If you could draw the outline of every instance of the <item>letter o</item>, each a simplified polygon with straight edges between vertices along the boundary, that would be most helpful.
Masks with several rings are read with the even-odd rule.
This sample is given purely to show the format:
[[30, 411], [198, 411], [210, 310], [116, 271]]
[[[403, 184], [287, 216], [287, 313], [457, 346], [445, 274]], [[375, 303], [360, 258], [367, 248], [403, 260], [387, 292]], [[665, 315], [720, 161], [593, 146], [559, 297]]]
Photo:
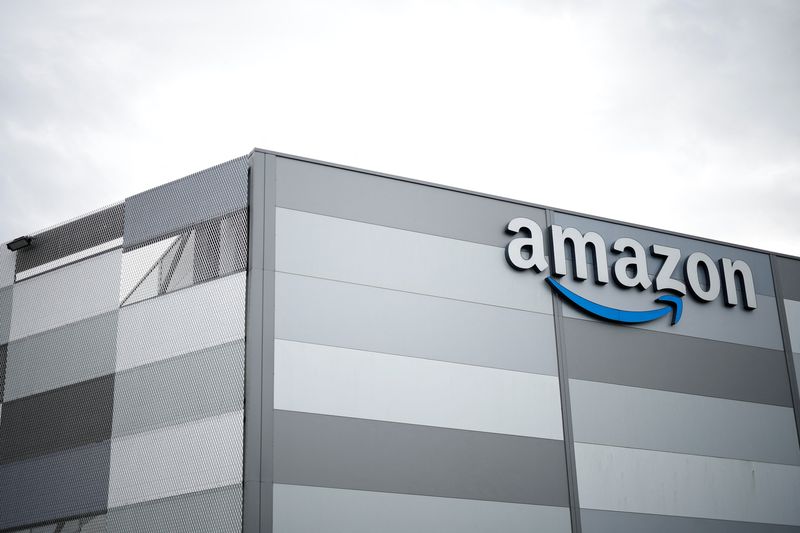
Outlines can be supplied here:
[[[709, 302], [715, 300], [719, 295], [721, 284], [719, 273], [715, 263], [707, 254], [700, 252], [693, 252], [687, 259], [685, 265], [685, 272], [688, 285], [695, 297], [702, 301]], [[707, 272], [709, 281], [708, 288], [704, 288], [700, 282], [699, 273], [699, 269], [701, 265]]]

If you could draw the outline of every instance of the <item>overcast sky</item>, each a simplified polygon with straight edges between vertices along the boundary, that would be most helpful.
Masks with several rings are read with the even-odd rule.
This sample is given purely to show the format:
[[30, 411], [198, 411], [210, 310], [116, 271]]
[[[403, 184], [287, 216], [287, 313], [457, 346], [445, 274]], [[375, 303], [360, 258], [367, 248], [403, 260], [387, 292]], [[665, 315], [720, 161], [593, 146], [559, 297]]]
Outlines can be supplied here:
[[800, 1], [478, 1], [376, 1], [295, 0], [259, 2], [143, 1], [131, 2], [2, 0], [0, 8], [0, 242], [34, 231], [248, 152], [255, 146], [798, 255], [800, 248]]

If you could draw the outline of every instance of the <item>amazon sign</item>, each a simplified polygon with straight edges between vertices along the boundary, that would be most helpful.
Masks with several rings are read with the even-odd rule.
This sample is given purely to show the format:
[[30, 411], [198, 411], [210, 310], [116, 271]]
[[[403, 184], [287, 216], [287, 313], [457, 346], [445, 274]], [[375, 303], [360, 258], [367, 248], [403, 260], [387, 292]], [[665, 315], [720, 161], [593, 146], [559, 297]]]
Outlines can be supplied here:
[[[751, 269], [745, 261], [722, 257], [715, 259], [702, 252], [693, 252], [683, 260], [680, 249], [653, 243], [648, 249], [635, 239], [623, 237], [613, 242], [609, 250], [614, 261], [611, 270], [605, 240], [595, 232], [581, 233], [578, 229], [553, 225], [549, 227], [547, 233], [551, 265], [546, 255], [544, 231], [537, 223], [526, 218], [515, 218], [508, 223], [507, 231], [515, 236], [504, 249], [508, 264], [518, 270], [550, 271], [544, 281], [561, 296], [587, 314], [610, 321], [630, 324], [645, 323], [670, 315], [673, 326], [680, 321], [683, 307], [682, 297], [689, 293], [700, 302], [711, 302], [722, 296], [726, 305], [731, 307], [740, 306], [747, 310], [757, 309], [756, 295]], [[591, 253], [592, 276], [595, 283], [605, 285], [609, 283], [609, 274], [616, 284], [624, 289], [651, 290], [658, 294], [654, 301], [659, 307], [645, 310], [617, 309], [585, 298], [561, 284], [558, 280], [567, 274], [567, 247], [572, 249], [573, 276], [576, 281], [585, 281], [589, 276], [588, 254]], [[654, 273], [648, 270], [647, 252], [661, 264]], [[683, 271], [683, 279], [677, 279], [676, 274]]]

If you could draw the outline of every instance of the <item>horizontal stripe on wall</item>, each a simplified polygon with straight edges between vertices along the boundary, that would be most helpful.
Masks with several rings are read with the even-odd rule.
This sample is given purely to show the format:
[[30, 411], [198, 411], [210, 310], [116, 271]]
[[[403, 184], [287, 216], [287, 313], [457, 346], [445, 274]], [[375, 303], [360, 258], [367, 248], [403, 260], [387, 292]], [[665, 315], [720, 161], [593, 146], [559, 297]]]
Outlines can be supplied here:
[[635, 533], [639, 532], [656, 533], [800, 533], [800, 527], [772, 524], [718, 520], [647, 514], [581, 509], [581, 528], [584, 533]]
[[792, 398], [784, 351], [774, 350], [657, 332], [586, 320], [564, 319], [564, 342], [569, 376], [573, 378], [762, 403], [792, 407]]
[[6, 384], [6, 400], [11, 400], [54, 389], [113, 373], [115, 366], [117, 327], [117, 310], [11, 342], [8, 347], [8, 364]]
[[558, 377], [533, 374], [317, 345], [275, 340], [275, 409], [287, 410], [426, 425], [554, 439], [563, 439]]
[[244, 328], [246, 273], [239, 273], [121, 308], [119, 314], [116, 370], [119, 371], [243, 338]]
[[411, 356], [549, 375], [557, 375], [553, 316], [504, 308], [288, 274], [276, 273], [275, 338], [385, 353]]
[[119, 288], [121, 249], [112, 251], [14, 284], [14, 303], [10, 339], [14, 340], [117, 309]]
[[274, 482], [284, 484], [321, 486], [326, 487], [556, 506], [568, 506], [565, 454], [563, 441], [374, 421], [276, 410], [274, 421]]
[[277, 206], [331, 216], [490, 245], [504, 247], [510, 237], [504, 232], [507, 224], [512, 218], [525, 217], [533, 220], [546, 227], [545, 210], [512, 202], [492, 199], [473, 194], [399, 180], [382, 178], [371, 174], [286, 158], [277, 157]]
[[507, 266], [503, 248], [484, 245], [309, 213], [278, 208], [276, 212], [276, 270], [280, 271], [469, 301], [552, 314], [552, 300], [548, 288], [529, 272], [521, 273]]
[[112, 439], [108, 507], [116, 507], [234, 484], [242, 482], [243, 412], [239, 411], [219, 416], [119, 438]]
[[109, 441], [106, 441], [0, 466], [0, 529], [19, 527], [25, 525], [52, 521], [64, 517], [95, 514], [106, 510], [109, 463]]
[[324, 531], [328, 533], [405, 533], [409, 532], [426, 533], [520, 533], [534, 531], [545, 533], [567, 533], [571, 531], [568, 508], [401, 494], [276, 484], [273, 490], [273, 533], [303, 533]]
[[615, 385], [570, 379], [570, 390], [572, 421], [575, 441], [583, 442], [767, 462], [800, 465], [800, 451], [793, 410], [790, 408]]
[[[783, 346], [775, 298], [771, 296], [758, 295], [758, 309], [751, 311], [745, 310], [743, 306], [731, 307], [726, 306], [722, 297], [712, 302], [700, 303], [691, 296], [683, 297], [683, 311], [681, 321], [673, 326], [668, 316], [650, 323], [630, 327], [651, 331], [656, 331], [778, 350], [782, 350]], [[588, 299], [606, 306], [629, 310], [645, 310], [661, 308], [664, 304], [654, 302], [660, 293], [656, 293], [651, 290], [622, 289], [612, 284], [600, 285], [590, 282], [575, 282], [569, 274], [560, 280], [564, 286]], [[570, 305], [564, 305], [563, 312], [565, 317], [587, 320], [596, 320]]]
[[800, 492], [800, 467], [645, 450], [576, 443], [575, 448], [577, 480], [581, 507], [592, 509], [668, 515], [800, 526], [800, 508], [797, 504], [797, 497]]
[[123, 532], [151, 533], [242, 533], [242, 486], [237, 484], [203, 491], [177, 495], [172, 497], [109, 509], [107, 517], [109, 533]]
[[123, 371], [115, 376], [113, 435], [116, 437], [222, 414], [243, 409], [244, 367], [244, 340], [229, 343]]
[[107, 440], [111, 435], [114, 377], [109, 375], [58, 389], [4, 403], [3, 418], [0, 428], [0, 463], [6, 463], [87, 444]]

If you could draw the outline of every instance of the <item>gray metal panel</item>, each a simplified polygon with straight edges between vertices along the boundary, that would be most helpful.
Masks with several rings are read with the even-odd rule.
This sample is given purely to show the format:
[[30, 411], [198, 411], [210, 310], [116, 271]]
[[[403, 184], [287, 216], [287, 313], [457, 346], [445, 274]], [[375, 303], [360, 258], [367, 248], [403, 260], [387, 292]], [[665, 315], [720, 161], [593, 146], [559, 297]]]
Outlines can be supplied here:
[[275, 405], [276, 409], [358, 418], [553, 439], [563, 439], [558, 377], [408, 357], [280, 340], [275, 341]]
[[248, 166], [247, 157], [241, 157], [204, 170], [126, 199], [125, 206], [125, 225], [123, 246], [129, 248], [177, 232], [193, 224], [218, 217], [248, 206], [247, 178]]
[[511, 309], [294, 275], [276, 273], [276, 338], [386, 353], [419, 357], [557, 376], [553, 322], [552, 316]]
[[251, 156], [250, 182], [249, 250], [248, 258], [245, 375], [244, 456], [243, 491], [244, 495], [242, 529], [245, 533], [266, 533], [272, 531], [273, 414], [275, 297], [275, 171], [276, 157], [255, 152]]
[[774, 256], [777, 269], [781, 279], [781, 285], [782, 297], [785, 298], [800, 301], [800, 260], [790, 258]]
[[545, 211], [541, 209], [425, 185], [390, 179], [329, 166], [279, 157], [278, 166], [277, 206], [283, 207], [469, 241], [504, 247], [510, 237], [504, 232], [508, 221], [516, 217], [526, 217], [545, 227]]
[[107, 519], [109, 533], [236, 533], [242, 531], [242, 486], [238, 484], [219, 488], [109, 509]]
[[11, 323], [13, 292], [13, 286], [0, 288], [0, 344], [8, 342], [9, 338]]
[[[601, 235], [608, 247], [619, 237], [628, 237], [638, 240], [646, 249], [652, 244], [659, 244], [680, 249], [683, 262], [691, 252], [700, 251], [708, 254], [715, 260], [724, 257], [743, 260], [748, 263], [752, 272], [757, 295], [775, 296], [769, 258], [766, 254], [731, 246], [727, 246], [706, 241], [684, 237], [658, 231], [638, 228], [554, 211], [554, 224], [565, 226], [574, 227], [582, 232], [594, 231]], [[647, 253], [648, 269], [650, 274], [655, 275], [661, 264], [661, 260]], [[674, 274], [675, 279], [684, 279], [682, 261]], [[609, 262], [613, 261], [614, 256], [609, 253]]]
[[17, 252], [16, 267], [17, 273], [36, 267], [119, 238], [123, 237], [124, 212], [125, 206], [121, 203], [94, 212], [35, 235], [31, 245]]
[[799, 384], [800, 382], [800, 354], [798, 353], [793, 353], [793, 357], [794, 367], [796, 376], [796, 380]]
[[522, 504], [375, 492], [279, 484], [274, 486], [275, 502], [275, 516], [274, 529], [276, 533], [303, 533], [316, 532], [337, 533], [497, 533], [527, 533], [534, 531], [541, 533], [571, 533], [569, 512], [566, 508]]
[[475, 432], [282, 411], [275, 411], [274, 451], [275, 455], [275, 483], [328, 487], [558, 506], [568, 506], [566, 471], [563, 441]]
[[57, 388], [113, 373], [115, 366], [117, 326], [117, 311], [110, 312], [11, 342], [8, 347], [8, 360], [6, 386], [6, 399], [11, 400]]
[[116, 507], [241, 483], [242, 479], [243, 421], [242, 410], [172, 426], [112, 439], [109, 478], [108, 507]]
[[776, 464], [579, 443], [575, 443], [578, 483], [582, 507], [593, 509], [684, 516], [725, 520], [782, 524], [800, 526], [800, 507], [797, 503], [800, 492], [800, 467]]
[[[689, 296], [683, 298], [683, 312], [681, 321], [673, 326], [667, 318], [632, 327], [648, 330], [735, 343], [778, 350], [783, 349], [776, 299], [770, 296], [758, 295], [758, 309], [751, 311], [746, 310], [741, 307], [727, 307], [722, 299], [707, 303], [701, 303]], [[559, 281], [567, 288], [588, 299], [606, 306], [629, 310], [644, 310], [655, 309], [664, 305], [654, 302], [658, 295], [651, 291], [639, 291], [635, 289], [621, 289], [611, 285], [600, 285], [590, 282], [583, 283], [574, 281], [570, 276], [566, 276]], [[564, 305], [564, 317], [596, 320], [570, 305]], [[540, 276], [543, 284], [545, 276]]]
[[631, 387], [570, 379], [570, 390], [574, 433], [576, 441], [592, 443], [767, 462], [800, 465], [800, 451], [793, 412], [791, 408]]
[[13, 533], [107, 533], [108, 531], [105, 513], [100, 515], [86, 516], [61, 520], [44, 525], [36, 526], [31, 528], [19, 529], [13, 531]]
[[15, 273], [16, 253], [8, 250], [5, 245], [0, 245], [0, 288], [12, 285], [14, 283]]
[[108, 487], [109, 457], [109, 442], [97, 443], [29, 460], [0, 466], [0, 529], [52, 521], [61, 517], [91, 514], [105, 511]]
[[107, 440], [111, 435], [111, 425], [113, 401], [113, 374], [43, 393], [4, 403], [2, 424], [0, 428], [0, 463], [5, 463], [100, 441]]
[[592, 321], [564, 319], [565, 341], [569, 377], [580, 379], [771, 404], [791, 407], [792, 403], [784, 353], [779, 351], [657, 332]]
[[113, 430], [114, 437], [130, 434], [243, 409], [244, 355], [244, 341], [241, 340], [142, 366], [115, 375]]
[[238, 273], [121, 308], [119, 314], [116, 370], [120, 371], [186, 353], [244, 338], [246, 273]]
[[783, 301], [786, 318], [786, 324], [788, 331], [792, 348], [796, 352], [800, 351], [800, 301], [788, 299], [784, 299]]
[[7, 345], [3, 344], [0, 347], [0, 407], [4, 400], [5, 378], [7, 362]]
[[14, 285], [14, 311], [12, 317], [10, 338], [14, 340], [50, 329], [117, 309], [120, 277], [121, 250], [117, 249], [25, 280]]
[[276, 270], [286, 272], [355, 283], [551, 314], [552, 302], [549, 287], [531, 272], [520, 273], [506, 265], [503, 248], [485, 245], [286, 209], [277, 209]]
[[800, 533], [800, 527], [772, 524], [718, 520], [649, 514], [631, 513], [582, 509], [581, 513], [583, 533], [744, 533]]

